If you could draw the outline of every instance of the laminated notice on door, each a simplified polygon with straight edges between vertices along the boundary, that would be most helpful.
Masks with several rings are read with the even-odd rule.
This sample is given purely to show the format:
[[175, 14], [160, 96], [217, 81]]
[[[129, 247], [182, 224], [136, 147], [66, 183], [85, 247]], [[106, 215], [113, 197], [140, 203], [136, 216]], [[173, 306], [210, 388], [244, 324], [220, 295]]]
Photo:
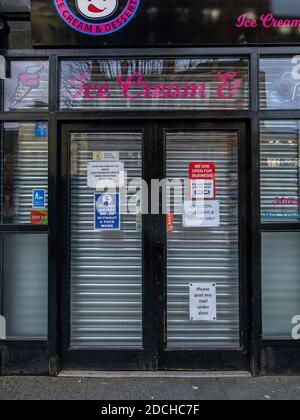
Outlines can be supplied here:
[[216, 283], [190, 283], [190, 321], [217, 321], [217, 302]]
[[183, 215], [183, 225], [185, 228], [218, 227], [220, 226], [220, 202], [215, 200], [203, 201], [195, 201], [192, 200], [184, 202]]
[[192, 162], [189, 166], [190, 192], [190, 199], [196, 200], [215, 199], [216, 195], [216, 167], [215, 163], [207, 162]]
[[102, 161], [93, 161], [87, 163], [87, 180], [88, 188], [99, 190], [104, 190], [108, 188], [120, 188], [124, 187], [125, 183], [125, 178], [124, 163], [119, 161], [114, 162]]

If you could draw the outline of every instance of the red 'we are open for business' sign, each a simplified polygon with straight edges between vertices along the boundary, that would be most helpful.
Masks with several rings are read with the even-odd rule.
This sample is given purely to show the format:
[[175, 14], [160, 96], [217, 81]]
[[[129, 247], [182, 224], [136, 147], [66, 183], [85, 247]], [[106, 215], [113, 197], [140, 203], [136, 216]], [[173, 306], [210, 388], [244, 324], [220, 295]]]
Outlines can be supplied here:
[[215, 199], [216, 193], [216, 167], [215, 163], [209, 162], [192, 162], [189, 166], [190, 192], [191, 199], [196, 200]]

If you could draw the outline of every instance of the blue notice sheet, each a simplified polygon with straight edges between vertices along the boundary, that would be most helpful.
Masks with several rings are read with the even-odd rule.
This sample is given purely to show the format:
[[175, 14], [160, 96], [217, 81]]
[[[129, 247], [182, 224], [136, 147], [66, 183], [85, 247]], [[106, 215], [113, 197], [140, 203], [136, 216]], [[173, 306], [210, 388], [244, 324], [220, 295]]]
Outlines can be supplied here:
[[112, 194], [107, 193], [103, 194], [99, 193], [95, 193], [95, 231], [112, 231], [121, 229], [120, 203], [120, 193]]

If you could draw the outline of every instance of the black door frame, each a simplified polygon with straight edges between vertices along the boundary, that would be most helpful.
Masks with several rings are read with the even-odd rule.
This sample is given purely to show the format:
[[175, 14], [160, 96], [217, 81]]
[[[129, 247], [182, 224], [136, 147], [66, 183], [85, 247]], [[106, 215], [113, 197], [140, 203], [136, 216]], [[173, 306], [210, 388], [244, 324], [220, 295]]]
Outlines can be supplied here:
[[[97, 123], [68, 123], [62, 125], [61, 152], [61, 181], [59, 190], [59, 201], [62, 205], [61, 214], [65, 216], [61, 220], [59, 232], [61, 249], [60, 282], [61, 306], [60, 310], [61, 328], [61, 361], [63, 369], [98, 370], [153, 370], [176, 369], [215, 370], [250, 370], [250, 320], [249, 316], [250, 306], [250, 280], [251, 276], [249, 271], [250, 243], [248, 235], [250, 227], [249, 201], [249, 189], [246, 182], [250, 180], [250, 164], [247, 160], [248, 146], [245, 123], [233, 121], [215, 122], [187, 121], [183, 119], [179, 122], [169, 121], [162, 122], [134, 121], [127, 123], [120, 121]], [[128, 349], [69, 349], [70, 329], [70, 181], [69, 175], [70, 159], [70, 132], [88, 132], [100, 130], [118, 131], [123, 130], [143, 131], [143, 178], [151, 186], [151, 179], [165, 179], [165, 166], [166, 156], [164, 130], [169, 129], [174, 130], [182, 127], [191, 130], [237, 131], [239, 136], [239, 174], [240, 216], [240, 274], [241, 286], [240, 302], [242, 351], [215, 350], [199, 351], [186, 349], [182, 350], [166, 350], [166, 286], [166, 228], [164, 215], [143, 215], [143, 322], [144, 350]], [[148, 204], [151, 209], [151, 188], [148, 188]]]
[[[153, 136], [151, 123], [138, 121], [126, 123], [121, 121], [97, 123], [77, 123], [62, 125], [61, 158], [61, 186], [59, 194], [59, 201], [63, 204], [62, 213], [65, 219], [60, 226], [60, 238], [62, 263], [60, 265], [61, 309], [61, 361], [63, 369], [98, 370], [157, 370], [157, 357], [156, 334], [152, 334], [156, 329], [156, 320], [155, 311], [151, 311], [151, 308], [156, 308], [155, 301], [156, 292], [152, 283], [155, 258], [153, 254], [155, 245], [152, 239], [155, 235], [155, 221], [152, 216], [144, 215], [143, 220], [143, 338], [144, 349], [74, 349], [70, 350], [70, 270], [70, 191], [70, 132], [92, 132], [101, 130], [116, 131], [124, 130], [141, 131], [143, 135], [142, 143], [143, 161], [143, 179], [151, 185], [152, 158], [151, 148]], [[147, 200], [151, 200], [150, 192]]]
[[241, 350], [222, 350], [210, 349], [206, 350], [176, 349], [167, 349], [167, 275], [166, 268], [167, 248], [166, 217], [160, 218], [160, 224], [158, 229], [159, 237], [158, 245], [159, 251], [163, 256], [159, 269], [160, 273], [158, 277], [159, 287], [162, 291], [164, 304], [159, 310], [159, 324], [164, 325], [163, 332], [160, 337], [159, 348], [159, 369], [180, 369], [221, 371], [230, 370], [245, 370], [250, 371], [251, 315], [251, 243], [250, 239], [251, 229], [251, 214], [250, 207], [251, 193], [250, 182], [251, 170], [249, 137], [245, 122], [227, 121], [218, 122], [212, 121], [198, 121], [194, 122], [188, 121], [160, 123], [158, 127], [158, 139], [159, 155], [164, 157], [160, 162], [161, 178], [166, 178], [166, 142], [165, 131], [169, 130], [174, 131], [181, 129], [183, 124], [185, 129], [192, 131], [198, 130], [213, 131], [223, 131], [237, 132], [238, 136], [239, 208], [239, 259], [240, 265], [239, 269], [240, 285], [240, 321], [241, 331], [240, 336]]

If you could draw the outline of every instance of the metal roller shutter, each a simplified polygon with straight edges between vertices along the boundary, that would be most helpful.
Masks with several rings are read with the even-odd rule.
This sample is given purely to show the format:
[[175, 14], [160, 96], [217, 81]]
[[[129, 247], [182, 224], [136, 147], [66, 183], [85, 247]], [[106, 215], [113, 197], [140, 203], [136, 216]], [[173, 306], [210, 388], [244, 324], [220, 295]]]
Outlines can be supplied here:
[[[167, 178], [175, 178], [188, 179], [189, 162], [215, 162], [217, 175], [217, 199], [221, 204], [221, 226], [217, 228], [184, 228], [182, 221], [182, 210], [174, 214], [174, 232], [169, 234], [167, 242], [168, 284], [168, 348], [238, 348], [240, 344], [239, 297], [239, 214], [238, 191], [238, 138], [236, 133], [232, 132], [210, 131], [179, 131], [166, 133], [167, 149]], [[217, 282], [217, 322], [206, 322], [190, 321], [189, 308], [189, 282], [198, 283]], [[186, 187], [185, 195], [188, 200], [188, 191]]]
[[142, 132], [98, 132], [96, 133], [75, 133], [71, 134], [71, 291], [71, 344], [72, 348], [81, 347], [141, 348], [143, 344], [142, 325], [142, 231], [137, 228], [136, 207], [130, 214], [126, 214], [126, 200], [132, 198], [136, 192], [135, 187], [126, 191], [121, 190], [122, 215], [121, 219], [121, 230], [112, 232], [94, 232], [94, 190], [87, 188], [87, 162], [93, 160], [93, 152], [110, 151], [116, 151], [120, 153], [120, 160], [124, 162], [129, 184], [133, 181], [138, 184], [142, 176], [142, 161], [141, 156]]
[[[299, 135], [298, 122], [294, 121], [264, 121], [261, 124], [261, 207], [263, 221], [285, 220], [286, 221], [297, 221], [297, 215], [299, 215], [299, 160], [300, 140]], [[279, 201], [280, 198], [291, 200], [289, 205]]]

